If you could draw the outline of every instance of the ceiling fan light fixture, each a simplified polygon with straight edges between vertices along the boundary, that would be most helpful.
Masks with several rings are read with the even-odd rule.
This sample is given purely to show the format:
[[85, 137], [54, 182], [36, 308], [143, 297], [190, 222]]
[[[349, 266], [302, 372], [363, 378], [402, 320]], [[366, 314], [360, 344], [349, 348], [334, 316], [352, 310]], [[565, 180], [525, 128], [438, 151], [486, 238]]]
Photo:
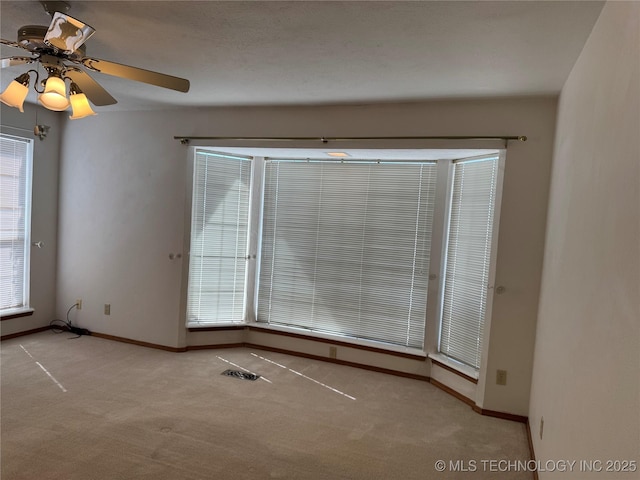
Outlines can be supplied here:
[[30, 78], [28, 73], [24, 73], [12, 81], [0, 96], [0, 101], [5, 104], [11, 107], [18, 108], [20, 112], [24, 112], [23, 105], [25, 99], [28, 93]]
[[71, 104], [72, 110], [72, 115], [68, 117], [73, 120], [78, 119], [97, 114], [92, 109], [88, 100], [86, 96], [75, 83], [72, 83], [70, 87], [70, 94], [69, 99]]
[[66, 97], [66, 86], [64, 81], [57, 72], [52, 72], [46, 82], [44, 92], [38, 96], [38, 101], [47, 109], [55, 111], [61, 111], [66, 110], [69, 106], [69, 101]]
[[[30, 80], [28, 73], [33, 72], [36, 78], [33, 87], [38, 94], [37, 99], [40, 105], [52, 111], [63, 111], [72, 108], [71, 120], [97, 114], [93, 111], [92, 106], [114, 105], [118, 102], [101, 85], [92, 78], [87, 71], [95, 72], [144, 83], [185, 93], [189, 91], [190, 84], [187, 79], [86, 56], [85, 42], [95, 33], [94, 28], [66, 14], [70, 7], [69, 2], [54, 0], [39, 0], [45, 10], [52, 18], [50, 26], [28, 25], [19, 28], [16, 42], [0, 39], [2, 44], [27, 50], [32, 56], [14, 56], [1, 59], [2, 68], [25, 64], [36, 63], [45, 70], [48, 76], [45, 81], [40, 82], [41, 69], [31, 70], [12, 81], [0, 96], [0, 101], [23, 112], [23, 105], [28, 95]], [[68, 99], [65, 81], [70, 80], [70, 90]], [[77, 85], [82, 85], [83, 92]]]

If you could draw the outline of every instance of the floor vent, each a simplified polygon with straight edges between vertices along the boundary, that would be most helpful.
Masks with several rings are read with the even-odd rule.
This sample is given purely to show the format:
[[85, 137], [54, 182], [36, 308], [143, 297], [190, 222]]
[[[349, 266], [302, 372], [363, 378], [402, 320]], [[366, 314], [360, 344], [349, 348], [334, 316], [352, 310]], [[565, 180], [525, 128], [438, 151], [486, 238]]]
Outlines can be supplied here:
[[254, 381], [261, 377], [260, 376], [255, 374], [236, 370], [226, 370], [221, 374], [228, 376], [238, 378], [240, 379]]

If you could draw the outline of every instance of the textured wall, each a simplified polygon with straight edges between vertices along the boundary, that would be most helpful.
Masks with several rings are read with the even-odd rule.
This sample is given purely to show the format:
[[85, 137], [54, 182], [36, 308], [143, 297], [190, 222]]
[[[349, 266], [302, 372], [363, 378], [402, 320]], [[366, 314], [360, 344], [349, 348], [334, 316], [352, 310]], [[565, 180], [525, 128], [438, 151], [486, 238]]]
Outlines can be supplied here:
[[[525, 415], [528, 411], [529, 387], [542, 260], [550, 166], [555, 124], [556, 98], [539, 98], [441, 102], [368, 106], [194, 109], [159, 112], [110, 112], [77, 122], [67, 122], [61, 152], [60, 243], [58, 278], [58, 315], [78, 298], [83, 298], [83, 311], [73, 313], [80, 324], [95, 331], [170, 346], [185, 346], [183, 260], [169, 260], [169, 253], [186, 253], [184, 233], [186, 217], [189, 149], [173, 139], [174, 135], [271, 136], [512, 135], [529, 135], [527, 143], [513, 142], [508, 148], [497, 264], [497, 284], [506, 286], [506, 294], [495, 297], [487, 368], [509, 370], [509, 385], [497, 387], [493, 381], [481, 386], [483, 408]], [[103, 303], [111, 303], [111, 316], [103, 316]], [[399, 147], [391, 143], [378, 143], [380, 147]], [[495, 380], [495, 370], [487, 375]]]
[[[30, 305], [35, 310], [32, 316], [2, 321], [0, 327], [2, 336], [18, 332], [37, 328], [48, 324], [56, 316], [56, 278], [57, 244], [59, 154], [62, 120], [63, 114], [36, 107], [30, 104], [24, 104], [25, 113], [1, 104], [1, 117], [2, 131], [11, 134], [33, 139], [33, 165], [31, 242], [43, 241], [44, 248], [31, 247]], [[46, 138], [40, 141], [32, 132], [37, 119], [38, 124], [49, 125], [50, 129]]]
[[[640, 330], [640, 232], [640, 74], [640, 4], [636, 2], [610, 2], [605, 7], [561, 94], [552, 177], [548, 226], [536, 344], [530, 415], [536, 454], [539, 459], [612, 460], [640, 460], [640, 394], [639, 390]], [[600, 473], [597, 478], [640, 478], [636, 473]], [[579, 471], [562, 478], [596, 478]], [[542, 440], [539, 430], [541, 416], [545, 420]], [[541, 474], [541, 478], [555, 478], [553, 474]]]

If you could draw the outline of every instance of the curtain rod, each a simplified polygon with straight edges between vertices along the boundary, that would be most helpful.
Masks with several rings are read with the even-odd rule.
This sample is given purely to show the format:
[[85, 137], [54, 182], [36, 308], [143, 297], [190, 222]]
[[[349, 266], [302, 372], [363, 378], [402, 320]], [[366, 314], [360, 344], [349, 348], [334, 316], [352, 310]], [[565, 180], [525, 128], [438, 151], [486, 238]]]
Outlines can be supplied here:
[[187, 144], [191, 140], [221, 140], [244, 141], [319, 141], [325, 144], [331, 141], [350, 141], [373, 140], [504, 140], [505, 142], [517, 140], [523, 142], [527, 141], [527, 136], [390, 136], [368, 137], [233, 137], [211, 136], [174, 136], [174, 139], [179, 140], [183, 144]]

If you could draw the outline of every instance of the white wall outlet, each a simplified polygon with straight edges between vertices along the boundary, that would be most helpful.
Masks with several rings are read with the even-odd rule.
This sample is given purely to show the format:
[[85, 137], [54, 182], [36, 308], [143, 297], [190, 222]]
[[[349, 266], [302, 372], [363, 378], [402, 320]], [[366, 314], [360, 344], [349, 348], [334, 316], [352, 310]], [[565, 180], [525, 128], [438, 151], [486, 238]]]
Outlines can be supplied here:
[[497, 370], [496, 377], [496, 384], [499, 385], [506, 385], [507, 383], [507, 371], [505, 370]]
[[110, 311], [111, 307], [110, 304], [104, 304], [104, 314], [106, 315], [110, 315]]
[[329, 358], [335, 359], [336, 357], [337, 359], [337, 347], [335, 346], [330, 346], [329, 349]]
[[82, 308], [82, 299], [77, 299], [76, 302], [76, 306], [77, 310], [81, 310]]

